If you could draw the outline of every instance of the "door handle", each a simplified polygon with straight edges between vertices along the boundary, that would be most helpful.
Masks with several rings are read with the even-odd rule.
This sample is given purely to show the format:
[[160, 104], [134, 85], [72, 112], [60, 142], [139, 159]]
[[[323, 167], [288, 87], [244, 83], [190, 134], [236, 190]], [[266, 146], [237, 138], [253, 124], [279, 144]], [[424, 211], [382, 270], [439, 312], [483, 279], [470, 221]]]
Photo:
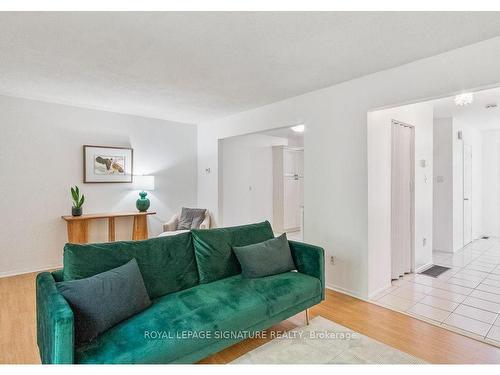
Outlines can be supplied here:
[[468, 201], [470, 199], [468, 198], [464, 198], [464, 201]]

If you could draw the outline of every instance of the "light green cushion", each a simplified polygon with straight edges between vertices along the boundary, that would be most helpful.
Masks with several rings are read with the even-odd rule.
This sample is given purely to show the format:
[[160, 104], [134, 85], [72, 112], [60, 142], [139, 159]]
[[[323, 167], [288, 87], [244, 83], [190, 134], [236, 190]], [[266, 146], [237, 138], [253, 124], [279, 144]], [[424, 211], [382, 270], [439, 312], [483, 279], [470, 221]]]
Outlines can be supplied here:
[[198, 277], [191, 233], [185, 233], [177, 235], [155, 238], [142, 241], [126, 241], [90, 244], [65, 244], [63, 263], [64, 261], [63, 277], [64, 281], [86, 278], [120, 266], [135, 258], [139, 266], [148, 293], [151, 298], [156, 298], [163, 295], [191, 287], [198, 284]]
[[270, 239], [260, 243], [238, 247], [232, 247], [242, 268], [242, 276], [245, 278], [255, 278], [273, 275], [289, 271], [296, 269], [295, 268], [287, 238], [285, 233], [276, 238]]
[[244, 246], [261, 242], [275, 237], [274, 236], [270, 223], [266, 221], [261, 223], [232, 227], [203, 230], [202, 229], [192, 230], [196, 260], [200, 279], [200, 283], [207, 283], [238, 274], [241, 272], [240, 265], [232, 249], [233, 246]]
[[[244, 279], [239, 275], [164, 296], [155, 300], [150, 308], [112, 328], [87, 345], [77, 348], [75, 354], [77, 363], [162, 363], [190, 361], [200, 359], [225, 346], [240, 340], [222, 339], [216, 337], [216, 332], [245, 330], [255, 326], [259, 329], [266, 328], [274, 322], [273, 318], [285, 319], [295, 313], [320, 301], [321, 297], [321, 282], [315, 278], [295, 271], [257, 279]], [[176, 334], [187, 331], [194, 332], [212, 331], [212, 337], [184, 339]], [[163, 338], [151, 339], [152, 330], [164, 334]]]

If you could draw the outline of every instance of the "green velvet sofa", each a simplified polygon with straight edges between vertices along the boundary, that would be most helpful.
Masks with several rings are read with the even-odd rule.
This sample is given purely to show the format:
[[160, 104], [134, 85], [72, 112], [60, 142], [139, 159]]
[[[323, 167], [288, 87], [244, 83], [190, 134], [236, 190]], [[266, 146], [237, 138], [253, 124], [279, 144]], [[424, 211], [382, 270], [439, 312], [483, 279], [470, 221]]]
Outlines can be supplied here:
[[[242, 279], [240, 267], [231, 246], [242, 246], [263, 241], [274, 237], [270, 224], [266, 222], [236, 227], [197, 230], [173, 236], [162, 237], [141, 241], [128, 241], [97, 244], [65, 244], [63, 269], [51, 273], [45, 272], [38, 274], [36, 281], [37, 340], [42, 363], [49, 364], [168, 363], [193, 363], [236, 343], [244, 339], [247, 334], [265, 329], [324, 300], [324, 253], [322, 248], [294, 241], [289, 242], [297, 271], [255, 279]], [[88, 277], [123, 264], [136, 257], [147, 290], [153, 303], [151, 307], [111, 328], [89, 343], [74, 347], [74, 317], [70, 306], [56, 288], [57, 282]]]

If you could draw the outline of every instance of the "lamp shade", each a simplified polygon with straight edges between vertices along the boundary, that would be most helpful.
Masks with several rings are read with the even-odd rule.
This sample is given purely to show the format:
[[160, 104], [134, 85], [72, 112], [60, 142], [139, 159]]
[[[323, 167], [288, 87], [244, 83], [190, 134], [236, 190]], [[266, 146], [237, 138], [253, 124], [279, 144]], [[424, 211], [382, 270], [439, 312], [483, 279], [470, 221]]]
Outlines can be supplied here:
[[140, 175], [136, 175], [138, 176], [134, 176], [134, 188], [138, 190], [149, 191], [153, 191], [155, 188], [155, 179], [153, 175], [148, 176]]

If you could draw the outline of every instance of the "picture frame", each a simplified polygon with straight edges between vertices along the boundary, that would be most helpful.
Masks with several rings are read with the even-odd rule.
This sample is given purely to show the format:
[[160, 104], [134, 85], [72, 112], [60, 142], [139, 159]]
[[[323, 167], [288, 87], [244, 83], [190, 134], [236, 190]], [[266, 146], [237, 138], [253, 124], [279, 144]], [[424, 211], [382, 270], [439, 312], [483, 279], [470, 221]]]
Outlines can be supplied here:
[[83, 145], [83, 183], [133, 183], [133, 148], [106, 146]]

